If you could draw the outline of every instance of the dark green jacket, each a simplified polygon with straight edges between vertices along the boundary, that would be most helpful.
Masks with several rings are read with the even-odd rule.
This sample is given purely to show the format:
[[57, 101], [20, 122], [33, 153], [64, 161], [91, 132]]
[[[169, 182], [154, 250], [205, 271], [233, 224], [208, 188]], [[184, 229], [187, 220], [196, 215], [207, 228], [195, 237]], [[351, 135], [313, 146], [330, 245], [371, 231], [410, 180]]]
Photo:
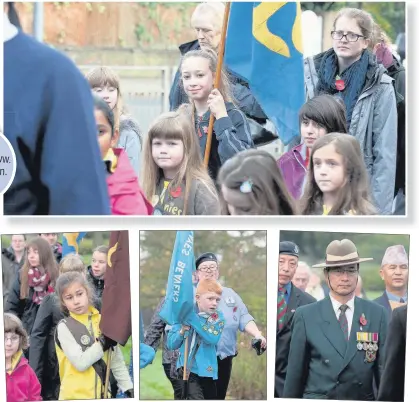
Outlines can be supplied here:
[[[355, 297], [355, 309], [349, 341], [345, 341], [343, 334], [331, 303], [330, 296], [321, 301], [298, 308], [295, 313], [292, 331], [291, 344], [283, 397], [288, 398], [354, 400], [374, 400], [373, 378], [379, 386], [384, 364], [384, 347], [387, 330], [387, 315], [384, 308], [376, 303]], [[366, 362], [365, 357], [366, 353], [357, 349], [356, 332], [378, 333], [378, 349], [376, 361], [370, 363]], [[363, 313], [368, 323], [361, 329], [360, 318]]]

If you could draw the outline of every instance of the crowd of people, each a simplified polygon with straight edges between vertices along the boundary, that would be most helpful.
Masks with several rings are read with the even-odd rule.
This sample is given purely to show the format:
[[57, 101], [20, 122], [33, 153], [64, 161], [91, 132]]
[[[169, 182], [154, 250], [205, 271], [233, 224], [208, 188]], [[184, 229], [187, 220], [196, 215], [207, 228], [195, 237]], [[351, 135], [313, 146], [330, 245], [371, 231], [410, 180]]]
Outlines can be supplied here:
[[[132, 366], [129, 370], [125, 363], [119, 346], [100, 332], [99, 324], [105, 272], [107, 268], [108, 247], [103, 245], [92, 250], [91, 264], [87, 267], [79, 254], [68, 254], [62, 257], [62, 249], [57, 233], [45, 233], [28, 240], [24, 234], [12, 234], [10, 247], [2, 250], [2, 259], [5, 345], [7, 388], [7, 402], [16, 402], [43, 400], [101, 399], [106, 395], [114, 397], [133, 397]], [[110, 347], [113, 351], [110, 361], [111, 371], [109, 390], [104, 389], [107, 359]]]
[[275, 397], [314, 399], [404, 401], [404, 391], [406, 330], [408, 296], [407, 291], [409, 265], [407, 253], [402, 245], [395, 245], [387, 248], [383, 257], [379, 273], [386, 287], [382, 295], [374, 300], [367, 299], [360, 280], [360, 264], [373, 258], [361, 258], [354, 243], [348, 239], [332, 241], [328, 246], [324, 263], [312, 266], [313, 270], [323, 269], [324, 283], [310, 268], [306, 263], [299, 261], [299, 246], [290, 241], [280, 241], [279, 260], [275, 379]]
[[[249, 84], [227, 68], [223, 71], [218, 89], [214, 87], [224, 10], [222, 3], [200, 3], [192, 14], [191, 25], [196, 33], [196, 39], [179, 47], [182, 59], [170, 93], [170, 111], [159, 116], [149, 128], [141, 126], [124, 108], [119, 77], [108, 67], [97, 67], [83, 76], [67, 58], [26, 35], [6, 18], [5, 57], [5, 132], [17, 153], [17, 170], [14, 183], [5, 195], [6, 214], [171, 215], [344, 215], [405, 214], [405, 70], [392, 50], [388, 37], [367, 11], [349, 8], [341, 9], [334, 20], [332, 33], [333, 47], [323, 53], [304, 59], [304, 73], [306, 100], [299, 113], [300, 135], [278, 161], [267, 151], [255, 148], [254, 127], [266, 127], [270, 122], [249, 88]], [[204, 161], [211, 114], [214, 119], [207, 166]], [[49, 68], [38, 69], [36, 79], [27, 69], [38, 63]], [[39, 98], [51, 100], [30, 107]], [[20, 63], [20, 54], [25, 54], [28, 63]], [[20, 115], [19, 123], [6, 117]], [[67, 94], [65, 104], [61, 104], [63, 91]], [[25, 96], [21, 96], [21, 88], [25, 88]], [[80, 163], [74, 164], [74, 154]], [[4, 10], [11, 11], [7, 3]]]
[[[237, 337], [238, 331], [244, 332], [260, 343], [260, 349], [266, 349], [266, 339], [258, 328], [254, 319], [240, 297], [234, 290], [219, 283], [219, 263], [215, 254], [209, 252], [203, 254], [196, 259], [196, 274], [194, 278], [195, 286], [196, 312], [188, 323], [181, 323], [171, 326], [166, 323], [159, 315], [164, 302], [164, 297], [160, 302], [145, 333], [144, 346], [151, 347], [156, 352], [162, 340], [162, 361], [163, 369], [172, 386], [174, 399], [189, 399], [222, 400], [226, 399], [228, 388], [233, 367], [233, 360], [237, 355]], [[186, 331], [192, 331], [194, 339], [191, 346], [197, 349], [189, 353], [188, 362], [190, 373], [186, 392], [184, 386], [183, 375], [185, 342], [184, 338]], [[148, 365], [155, 355], [144, 347], [144, 360], [149, 356]]]

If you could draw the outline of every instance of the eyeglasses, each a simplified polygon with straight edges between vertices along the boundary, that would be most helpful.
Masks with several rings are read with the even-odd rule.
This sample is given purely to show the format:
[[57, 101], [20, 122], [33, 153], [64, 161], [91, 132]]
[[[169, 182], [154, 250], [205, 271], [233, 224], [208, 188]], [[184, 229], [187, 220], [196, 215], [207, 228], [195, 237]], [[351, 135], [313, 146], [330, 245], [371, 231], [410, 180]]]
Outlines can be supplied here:
[[202, 272], [206, 272], [208, 273], [216, 271], [218, 267], [217, 265], [213, 265], [209, 266], [203, 266], [198, 268], [198, 270]]
[[353, 276], [358, 275], [358, 271], [357, 269], [349, 268], [350, 269], [342, 268], [336, 268], [338, 269], [333, 269], [328, 272], [330, 272], [338, 276], [342, 276], [346, 273], [349, 276]]
[[6, 334], [4, 338], [6, 344], [7, 341], [10, 341], [11, 343], [15, 343], [19, 342], [20, 338], [20, 336], [18, 335], [6, 336]]
[[331, 35], [332, 39], [336, 40], [340, 40], [345, 37], [345, 39], [349, 42], [357, 42], [359, 38], [366, 38], [365, 36], [350, 32], [347, 32], [345, 35], [343, 31], [331, 31]]

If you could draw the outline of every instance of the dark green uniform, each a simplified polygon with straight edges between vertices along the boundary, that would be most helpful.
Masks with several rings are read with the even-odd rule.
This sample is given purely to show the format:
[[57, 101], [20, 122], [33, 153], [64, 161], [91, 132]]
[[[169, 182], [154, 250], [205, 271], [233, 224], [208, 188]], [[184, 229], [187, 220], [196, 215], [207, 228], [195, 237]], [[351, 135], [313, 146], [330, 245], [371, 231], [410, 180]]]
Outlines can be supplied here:
[[[292, 331], [290, 352], [288, 358], [288, 364], [283, 397], [287, 398], [354, 400], [375, 400], [373, 388], [373, 377], [379, 385], [384, 363], [384, 347], [387, 329], [387, 315], [384, 308], [376, 303], [355, 297], [353, 321], [349, 341], [345, 340], [344, 335], [334, 311], [330, 297], [327, 297], [321, 301], [298, 308], [295, 313]], [[375, 361], [367, 363], [365, 350], [357, 350], [357, 332], [371, 333], [378, 333], [378, 348]], [[367, 322], [361, 329], [360, 319], [363, 313]]]

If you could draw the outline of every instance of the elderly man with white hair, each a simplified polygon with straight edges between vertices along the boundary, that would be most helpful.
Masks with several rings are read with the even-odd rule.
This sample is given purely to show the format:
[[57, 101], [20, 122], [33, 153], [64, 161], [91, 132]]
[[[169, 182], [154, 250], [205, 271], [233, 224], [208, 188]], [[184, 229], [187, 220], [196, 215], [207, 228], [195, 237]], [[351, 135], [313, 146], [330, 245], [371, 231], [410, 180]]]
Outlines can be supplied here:
[[408, 274], [409, 267], [408, 256], [403, 245], [394, 245], [387, 248], [381, 264], [380, 275], [385, 284], [385, 291], [380, 297], [374, 300], [376, 302], [384, 307], [388, 313], [388, 317], [390, 317], [392, 310], [407, 303], [408, 295], [407, 296]]
[[299, 260], [298, 265], [296, 271], [292, 280], [292, 282], [296, 287], [305, 292], [311, 276], [311, 269], [307, 263]]

